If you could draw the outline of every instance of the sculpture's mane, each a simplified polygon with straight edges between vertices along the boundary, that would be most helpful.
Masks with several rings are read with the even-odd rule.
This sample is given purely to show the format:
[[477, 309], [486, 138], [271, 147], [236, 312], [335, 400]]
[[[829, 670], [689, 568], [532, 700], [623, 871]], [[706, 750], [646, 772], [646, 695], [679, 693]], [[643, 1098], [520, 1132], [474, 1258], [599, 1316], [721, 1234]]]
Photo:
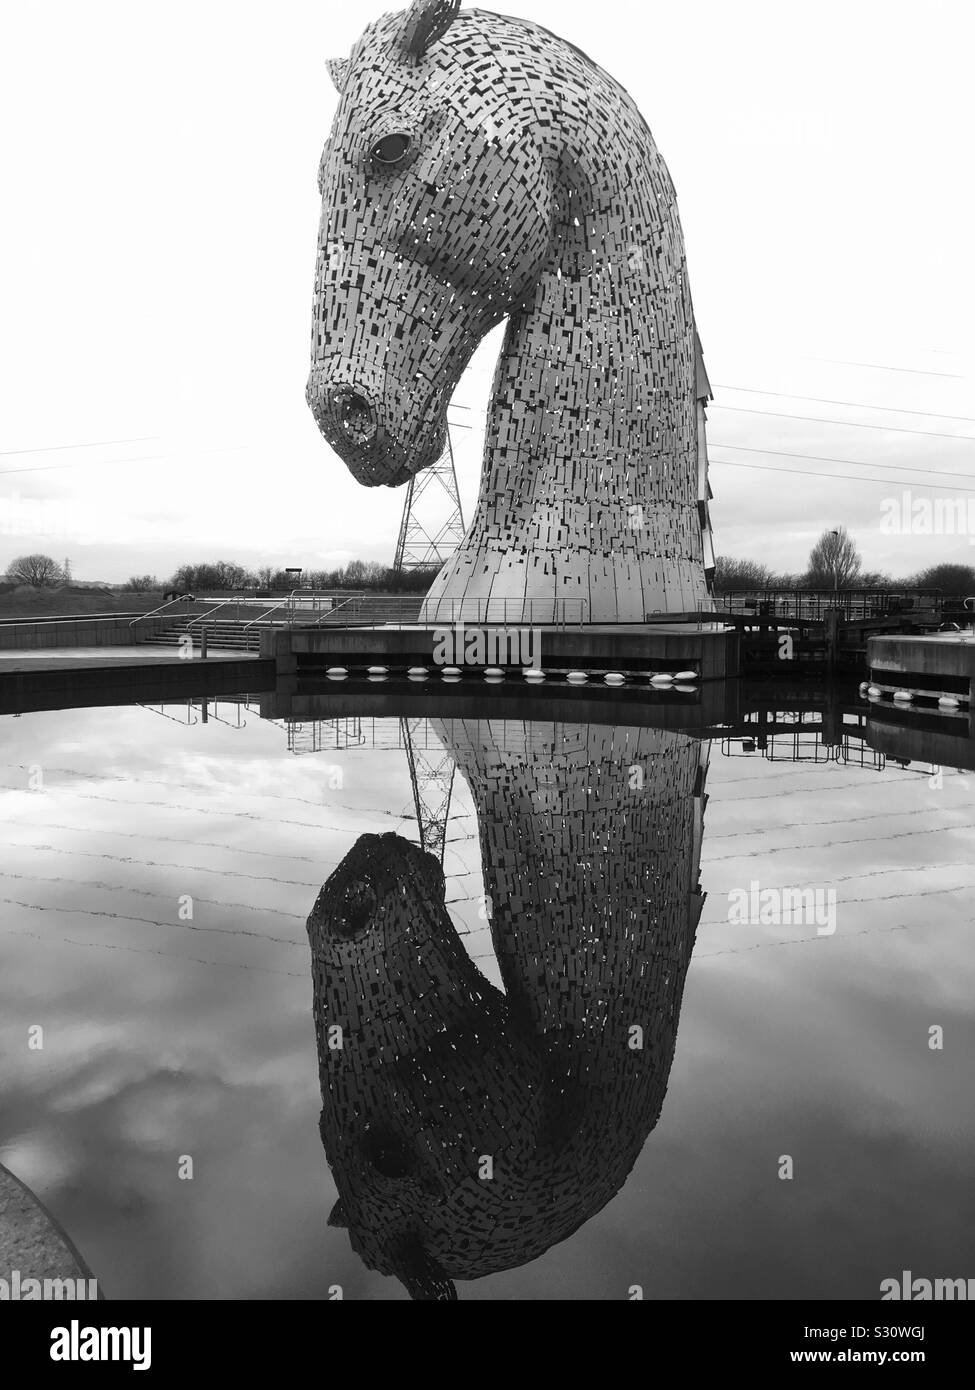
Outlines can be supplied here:
[[[627, 89], [617, 79], [577, 45], [535, 22], [495, 12], [472, 10], [465, 13], [469, 16], [479, 13], [489, 13], [512, 24], [533, 32], [545, 35], [561, 48], [569, 50], [575, 54], [591, 69], [617, 91], [638, 117], [641, 123], [650, 135], [649, 127], [636, 102]], [[465, 14], [462, 10], [460, 18]]]

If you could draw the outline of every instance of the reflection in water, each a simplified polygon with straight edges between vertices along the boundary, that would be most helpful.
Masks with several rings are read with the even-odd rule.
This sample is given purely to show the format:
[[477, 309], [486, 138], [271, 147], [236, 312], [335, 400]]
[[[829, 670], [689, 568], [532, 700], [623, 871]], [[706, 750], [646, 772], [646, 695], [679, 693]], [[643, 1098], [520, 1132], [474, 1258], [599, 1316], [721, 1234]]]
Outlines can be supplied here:
[[620, 1190], [661, 1110], [674, 1051], [683, 985], [703, 902], [699, 877], [707, 745], [666, 730], [455, 719], [437, 726], [475, 798], [493, 942], [505, 991], [496, 990], [471, 962], [446, 912], [442, 869], [435, 857], [394, 834], [362, 836], [322, 888], [309, 919], [323, 1107], [320, 1130], [340, 1197], [329, 1221], [347, 1227], [352, 1246], [370, 1269], [399, 1277], [414, 1298], [453, 1299], [455, 1279], [471, 1279], [526, 1263], [580, 1227]]

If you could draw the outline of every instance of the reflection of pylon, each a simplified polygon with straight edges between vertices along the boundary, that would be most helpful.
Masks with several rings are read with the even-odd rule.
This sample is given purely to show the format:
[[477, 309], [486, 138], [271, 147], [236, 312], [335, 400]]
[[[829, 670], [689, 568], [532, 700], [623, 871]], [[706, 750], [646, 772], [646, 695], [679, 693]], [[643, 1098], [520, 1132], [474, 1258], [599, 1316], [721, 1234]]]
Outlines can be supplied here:
[[401, 717], [400, 721], [403, 743], [407, 754], [420, 844], [443, 864], [443, 860], [455, 764], [449, 754], [442, 749], [434, 750], [428, 737], [422, 750], [418, 745], [424, 741], [414, 736], [426, 720]]
[[[439, 569], [462, 541], [465, 531], [450, 434], [448, 428], [446, 448], [437, 462], [412, 477], [408, 484], [394, 562], [394, 570]], [[438, 505], [443, 503], [443, 493], [447, 498], [448, 508], [446, 519], [438, 521]]]

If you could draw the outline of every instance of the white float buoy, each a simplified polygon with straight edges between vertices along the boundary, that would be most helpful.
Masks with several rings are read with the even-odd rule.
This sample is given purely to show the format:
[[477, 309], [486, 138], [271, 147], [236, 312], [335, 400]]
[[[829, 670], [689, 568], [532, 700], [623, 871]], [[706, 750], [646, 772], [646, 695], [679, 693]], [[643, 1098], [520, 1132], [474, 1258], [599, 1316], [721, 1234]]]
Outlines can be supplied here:
[[389, 674], [388, 667], [379, 665], [375, 665], [367, 668], [367, 675], [372, 676], [384, 676]]
[[453, 666], [444, 666], [441, 670], [442, 677], [447, 678], [459, 678], [462, 673], [459, 667]]
[[528, 681], [533, 682], [543, 681], [545, 678], [545, 671], [535, 668], [530, 668], [523, 671], [524, 678]]
[[674, 680], [680, 682], [690, 682], [697, 681], [698, 677], [697, 672], [690, 670], [686, 670], [675, 673]]
[[675, 677], [670, 673], [656, 673], [650, 677], [650, 683], [656, 685], [669, 685], [673, 683]]
[[588, 678], [588, 673], [580, 671], [570, 671], [567, 675], [567, 680], [571, 683], [576, 684], [586, 682]]
[[912, 692], [904, 690], [899, 690], [894, 692], [893, 699], [898, 702], [904, 703], [908, 703], [912, 702], [914, 697]]
[[326, 676], [331, 679], [342, 679], [348, 676], [348, 672], [347, 668], [341, 667], [331, 667], [326, 669]]
[[485, 679], [494, 680], [504, 679], [505, 673], [503, 669], [495, 667], [485, 669], [484, 673]]
[[409, 668], [407, 673], [410, 678], [425, 678], [428, 674], [427, 668], [422, 666], [416, 666]]
[[958, 698], [953, 696], [941, 696], [938, 701], [939, 707], [952, 709], [956, 709], [960, 707], [960, 702]]
[[619, 672], [608, 672], [604, 674], [604, 683], [611, 685], [621, 685], [625, 683], [625, 676]]

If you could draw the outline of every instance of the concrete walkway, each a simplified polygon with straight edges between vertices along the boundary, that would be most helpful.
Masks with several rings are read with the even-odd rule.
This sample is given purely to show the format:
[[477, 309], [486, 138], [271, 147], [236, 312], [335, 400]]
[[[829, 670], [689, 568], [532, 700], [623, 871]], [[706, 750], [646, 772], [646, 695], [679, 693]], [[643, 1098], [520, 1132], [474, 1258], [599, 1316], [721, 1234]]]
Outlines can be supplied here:
[[184, 666], [231, 660], [247, 661], [260, 659], [258, 653], [210, 647], [206, 662], [201, 662], [197, 647], [193, 657], [180, 657], [177, 649], [146, 644], [128, 646], [113, 646], [17, 649], [0, 651], [0, 672], [33, 672], [71, 668], [106, 668], [114, 666]]

